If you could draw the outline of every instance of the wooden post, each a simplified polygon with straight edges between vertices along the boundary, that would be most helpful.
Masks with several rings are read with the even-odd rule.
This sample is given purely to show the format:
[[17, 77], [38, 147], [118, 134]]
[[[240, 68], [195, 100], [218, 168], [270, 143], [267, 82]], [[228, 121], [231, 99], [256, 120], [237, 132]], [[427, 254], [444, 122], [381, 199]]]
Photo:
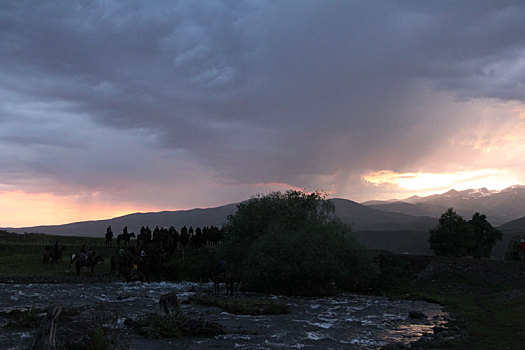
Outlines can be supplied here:
[[54, 303], [49, 309], [46, 316], [41, 323], [39, 331], [37, 335], [33, 344], [33, 349], [42, 350], [56, 350], [56, 326], [57, 320], [63, 308], [63, 303]]

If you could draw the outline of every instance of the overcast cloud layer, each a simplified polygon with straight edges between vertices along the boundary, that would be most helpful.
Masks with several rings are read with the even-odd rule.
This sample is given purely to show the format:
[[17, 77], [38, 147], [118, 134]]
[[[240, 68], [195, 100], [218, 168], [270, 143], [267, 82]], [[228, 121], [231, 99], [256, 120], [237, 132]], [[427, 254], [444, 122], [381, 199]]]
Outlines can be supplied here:
[[131, 204], [136, 207], [173, 209], [217, 205], [244, 199], [255, 193], [293, 186], [309, 190], [324, 189], [334, 196], [360, 200], [403, 193], [395, 184], [370, 184], [363, 177], [384, 170], [399, 174], [418, 172], [438, 173], [498, 169], [523, 183], [525, 135], [525, 3], [506, 1], [459, 2], [435, 1], [101, 1], [1, 1], [0, 12], [0, 192], [18, 191], [76, 197], [78, 201]]

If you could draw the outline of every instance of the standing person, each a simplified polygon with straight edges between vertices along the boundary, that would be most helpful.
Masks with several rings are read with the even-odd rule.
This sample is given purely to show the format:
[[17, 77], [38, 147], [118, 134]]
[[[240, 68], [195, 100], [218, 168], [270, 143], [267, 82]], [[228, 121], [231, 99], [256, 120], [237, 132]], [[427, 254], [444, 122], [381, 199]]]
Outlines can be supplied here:
[[520, 246], [519, 257], [521, 261], [525, 260], [525, 239], [520, 239], [519, 248]]

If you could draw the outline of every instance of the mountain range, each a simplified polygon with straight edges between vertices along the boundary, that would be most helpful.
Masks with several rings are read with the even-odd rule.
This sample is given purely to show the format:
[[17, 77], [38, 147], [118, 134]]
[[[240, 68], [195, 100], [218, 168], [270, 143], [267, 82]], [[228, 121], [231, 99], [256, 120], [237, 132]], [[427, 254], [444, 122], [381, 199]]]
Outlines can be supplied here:
[[[226, 222], [227, 216], [236, 212], [237, 204], [228, 204], [228, 205], [212, 208], [175, 211], [168, 211], [153, 213], [136, 213], [105, 220], [79, 222], [62, 225], [39, 226], [20, 228], [9, 228], [8, 231], [20, 233], [29, 232], [64, 235], [89, 236], [103, 236], [110, 225], [115, 233], [121, 233], [124, 226], [128, 226], [128, 232], [139, 232], [141, 226], [148, 226], [152, 229], [156, 226], [163, 227], [175, 226], [178, 230], [184, 225], [191, 227], [216, 226], [220, 227]], [[419, 217], [398, 213], [382, 211], [345, 199], [332, 199], [336, 210], [335, 214], [344, 222], [350, 224], [354, 230], [406, 230], [425, 231], [437, 224], [437, 219], [423, 216]]]
[[[497, 192], [485, 188], [460, 191], [451, 190], [446, 193], [424, 197], [413, 196], [402, 200], [372, 201], [361, 203], [339, 198], [331, 199], [335, 207], [335, 214], [344, 222], [351, 225], [357, 238], [370, 248], [377, 249], [385, 249], [397, 252], [428, 253], [428, 233], [430, 228], [435, 227], [441, 214], [451, 207], [468, 221], [476, 211], [487, 215], [488, 221], [505, 233], [508, 240], [511, 235], [525, 231], [525, 186], [516, 185]], [[212, 208], [157, 212], [153, 213], [136, 213], [104, 220], [78, 222], [70, 224], [16, 228], [7, 228], [6, 230], [19, 233], [30, 232], [63, 235], [102, 237], [110, 224], [115, 234], [121, 233], [124, 226], [128, 226], [128, 231], [138, 233], [141, 226], [164, 227], [175, 226], [178, 230], [184, 225], [193, 227], [214, 226], [220, 227], [226, 222], [228, 215], [235, 213], [237, 209], [237, 203]], [[500, 250], [504, 251], [506, 242], [501, 242]]]
[[[414, 196], [401, 200], [379, 201], [369, 201], [360, 204], [350, 200], [341, 198], [331, 199], [335, 206], [336, 214], [344, 222], [350, 224], [355, 231], [391, 231], [402, 230], [425, 231], [437, 224], [437, 218], [450, 207], [467, 220], [476, 212], [487, 215], [488, 220], [495, 226], [509, 227], [513, 231], [519, 230], [520, 221], [517, 219], [525, 218], [525, 186], [515, 185], [500, 191], [489, 190], [485, 188], [460, 191], [453, 190], [440, 194], [424, 197]], [[222, 226], [228, 216], [236, 211], [237, 203], [211, 208], [160, 212], [152, 213], [136, 213], [110, 219], [103, 220], [79, 222], [62, 225], [40, 226], [8, 229], [15, 232], [34, 232], [67, 235], [103, 236], [107, 226], [111, 225], [116, 233], [126, 226], [130, 232], [138, 232], [141, 226], [174, 226], [178, 228], [184, 226]], [[509, 223], [518, 220], [515, 224]]]
[[380, 201], [370, 201], [362, 203], [368, 207], [384, 211], [400, 213], [408, 215], [438, 217], [448, 208], [452, 207], [460, 215], [469, 220], [476, 211], [486, 215], [489, 222], [495, 226], [499, 226], [511, 221], [525, 216], [525, 186], [515, 185], [499, 191], [489, 190], [487, 188], [475, 189], [470, 189], [461, 191], [451, 190], [445, 193], [433, 195], [425, 197], [414, 196], [402, 200]]

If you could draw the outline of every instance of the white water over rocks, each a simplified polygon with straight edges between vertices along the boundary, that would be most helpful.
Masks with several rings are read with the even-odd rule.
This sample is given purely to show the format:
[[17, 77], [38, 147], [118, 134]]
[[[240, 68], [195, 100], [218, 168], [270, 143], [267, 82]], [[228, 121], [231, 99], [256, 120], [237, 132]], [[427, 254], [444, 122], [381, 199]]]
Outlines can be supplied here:
[[[231, 314], [215, 307], [207, 307], [191, 304], [183, 304], [184, 311], [188, 316], [217, 322], [224, 326], [228, 334], [210, 338], [193, 338], [156, 340], [143, 338], [123, 324], [126, 318], [133, 318], [157, 310], [160, 296], [175, 291], [182, 301], [201, 288], [211, 288], [208, 284], [202, 285], [187, 282], [173, 283], [163, 282], [142, 284], [138, 283], [105, 282], [80, 284], [0, 284], [0, 312], [29, 308], [45, 308], [55, 301], [62, 301], [66, 308], [82, 308], [82, 315], [95, 315], [100, 312], [111, 315], [111, 322], [105, 321], [115, 332], [130, 349], [162, 349], [169, 347], [200, 349], [286, 349], [290, 348], [305, 349], [376, 349], [390, 342], [402, 342], [406, 344], [419, 338], [425, 333], [432, 333], [432, 327], [444, 322], [444, 315], [439, 306], [431, 303], [399, 300], [391, 301], [386, 298], [347, 294], [334, 297], [310, 298], [256, 295], [257, 297], [275, 300], [289, 305], [291, 312], [285, 315], [252, 316]], [[1, 349], [25, 349], [30, 342], [35, 330], [13, 330], [3, 329], [0, 333]], [[421, 311], [428, 317], [423, 319], [409, 319], [409, 311]], [[0, 327], [4, 326], [9, 320], [0, 318]]]

